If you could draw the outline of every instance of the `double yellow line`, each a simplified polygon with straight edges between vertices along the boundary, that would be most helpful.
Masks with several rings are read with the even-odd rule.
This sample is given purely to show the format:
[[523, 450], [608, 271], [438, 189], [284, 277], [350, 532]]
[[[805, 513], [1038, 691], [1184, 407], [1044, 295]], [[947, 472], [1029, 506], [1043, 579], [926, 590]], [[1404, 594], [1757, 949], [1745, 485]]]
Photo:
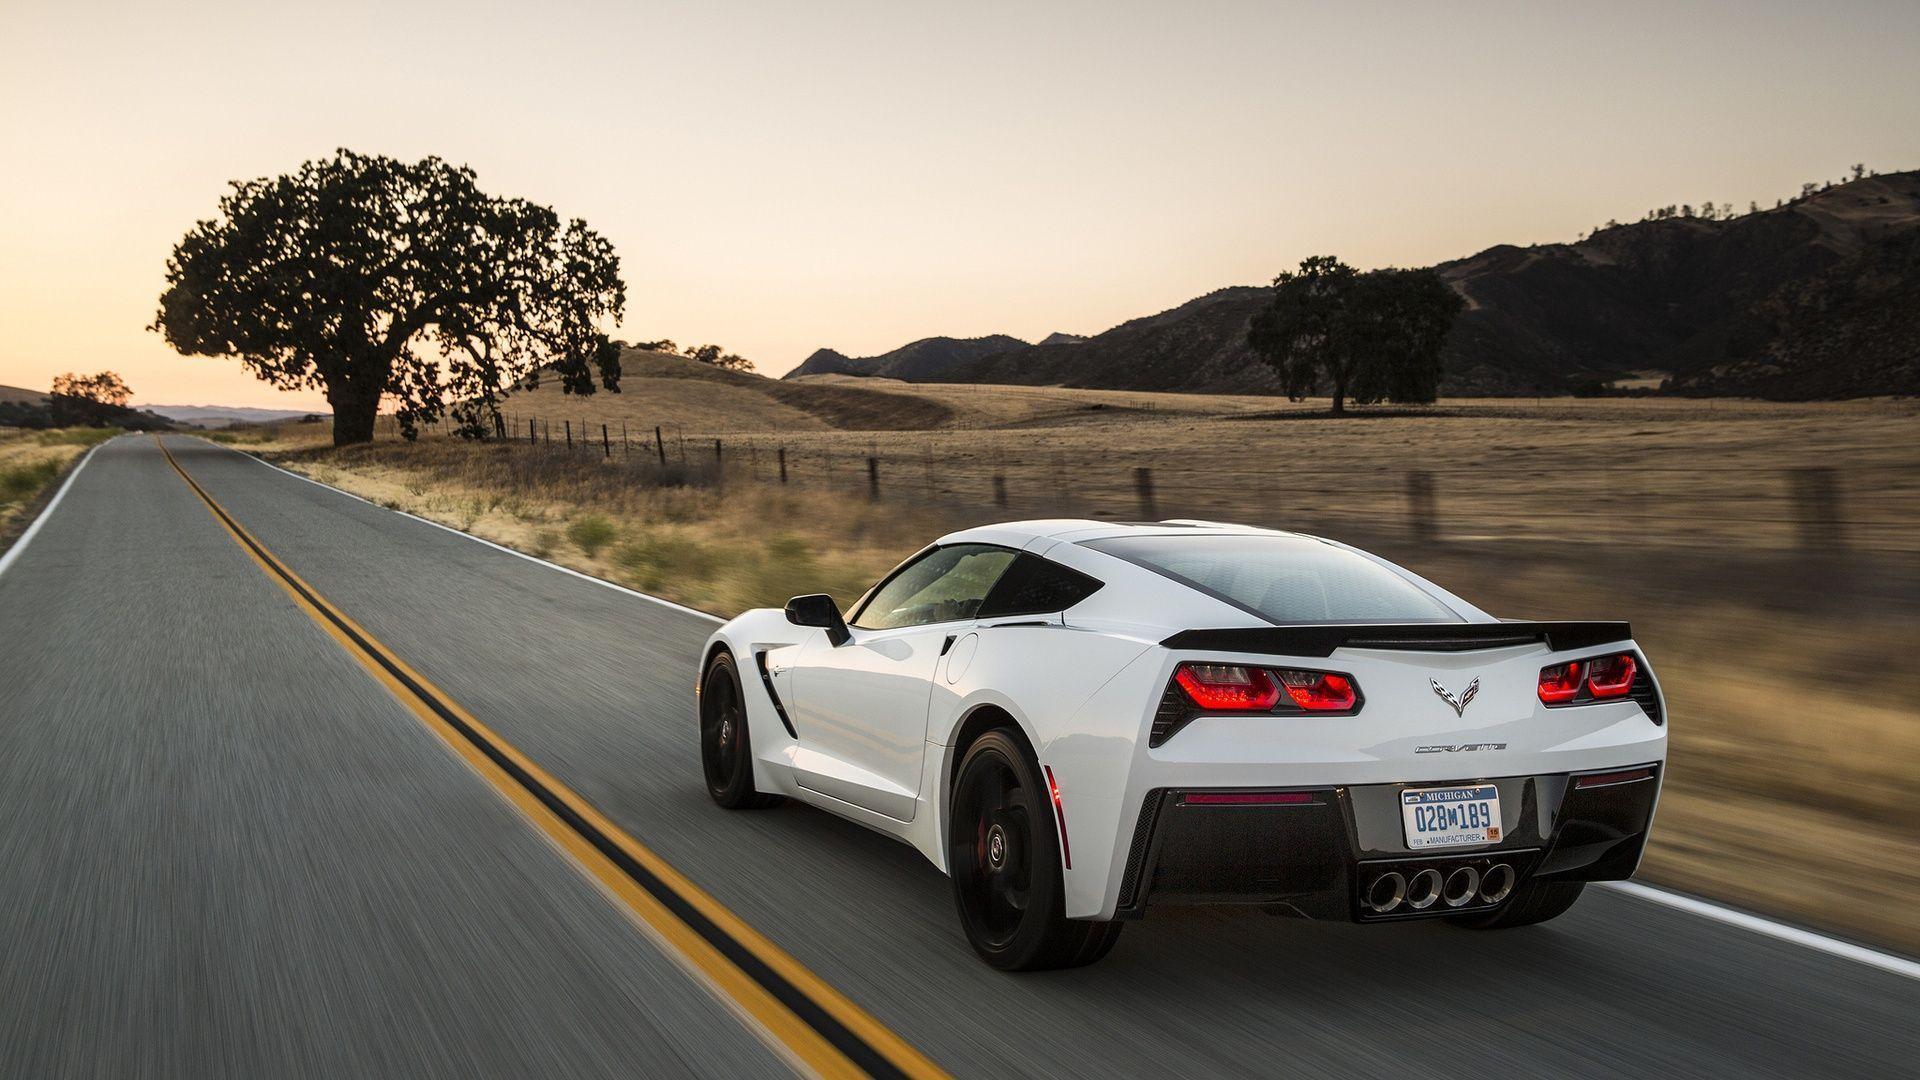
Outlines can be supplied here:
[[218, 521], [267, 576], [280, 585], [303, 611], [452, 749], [630, 911], [666, 953], [707, 986], [796, 1069], [825, 1078], [882, 1077], [929, 1078], [947, 1075], [925, 1056], [714, 899], [482, 723], [319, 594], [255, 539], [188, 474], [156, 435], [161, 452]]

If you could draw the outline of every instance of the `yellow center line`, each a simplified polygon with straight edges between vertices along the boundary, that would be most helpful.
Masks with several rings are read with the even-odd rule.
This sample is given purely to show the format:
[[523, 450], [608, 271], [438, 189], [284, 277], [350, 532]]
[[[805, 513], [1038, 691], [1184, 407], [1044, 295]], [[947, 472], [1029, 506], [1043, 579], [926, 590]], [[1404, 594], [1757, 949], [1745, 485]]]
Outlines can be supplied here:
[[[303, 611], [445, 743], [636, 918], [648, 935], [798, 1070], [828, 1078], [894, 1075], [918, 1078], [946, 1077], [946, 1073], [911, 1045], [740, 918], [477, 719], [313, 589], [250, 534], [187, 473], [156, 434], [160, 451], [238, 545]], [[641, 869], [638, 878], [609, 848]], [[691, 921], [672, 906], [677, 903], [696, 914]], [[705, 934], [693, 923], [706, 922]]]

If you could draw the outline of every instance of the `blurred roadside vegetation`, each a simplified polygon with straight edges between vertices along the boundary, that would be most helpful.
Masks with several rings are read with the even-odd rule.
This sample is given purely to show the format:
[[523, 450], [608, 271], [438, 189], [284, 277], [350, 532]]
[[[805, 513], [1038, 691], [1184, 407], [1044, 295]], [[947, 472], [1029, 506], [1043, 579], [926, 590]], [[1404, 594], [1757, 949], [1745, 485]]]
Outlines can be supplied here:
[[41, 430], [0, 427], [0, 551], [4, 548], [22, 522], [26, 512], [87, 448], [121, 433], [119, 428], [60, 428]]

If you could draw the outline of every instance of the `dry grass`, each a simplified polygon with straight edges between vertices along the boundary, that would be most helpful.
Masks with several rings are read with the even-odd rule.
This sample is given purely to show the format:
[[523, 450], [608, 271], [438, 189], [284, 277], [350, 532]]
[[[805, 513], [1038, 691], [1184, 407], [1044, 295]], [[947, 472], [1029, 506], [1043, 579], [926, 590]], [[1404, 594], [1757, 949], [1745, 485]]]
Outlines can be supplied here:
[[[1674, 746], [1660, 824], [1643, 873], [1653, 880], [1920, 952], [1920, 721], [1920, 617], [1920, 441], [1911, 437], [1920, 404], [1904, 401], [1809, 405], [1651, 400], [1449, 402], [1405, 416], [1305, 419], [1315, 402], [1026, 388], [912, 387], [867, 381], [860, 390], [926, 398], [951, 410], [946, 427], [916, 432], [836, 431], [820, 423], [706, 430], [672, 442], [667, 486], [647, 455], [599, 457], [429, 439], [409, 448], [389, 441], [337, 454], [322, 448], [324, 428], [283, 429], [264, 445], [319, 479], [680, 602], [725, 614], [818, 590], [849, 598], [927, 538], [954, 526], [1019, 516], [1137, 516], [1132, 467], [1154, 468], [1159, 516], [1207, 516], [1315, 530], [1381, 550], [1492, 610], [1510, 616], [1632, 618], [1669, 691]], [[1835, 469], [1851, 554], [1801, 553], [1789, 468]], [[1410, 535], [1405, 471], [1417, 465], [1435, 477], [1441, 541]], [[883, 504], [865, 500], [867, 454], [882, 457]], [[787, 447], [793, 485], [770, 484], [774, 446]], [[710, 457], [715, 435], [726, 438], [724, 487]], [[992, 503], [993, 475], [1004, 477], [1010, 506]], [[788, 406], [763, 394], [772, 421]]]
[[1410, 469], [1430, 474], [1440, 526], [1453, 539], [1512, 536], [1618, 546], [1653, 534], [1662, 545], [1783, 549], [1800, 542], [1802, 523], [1793, 495], [1797, 469], [1835, 467], [1844, 537], [1857, 548], [1920, 554], [1920, 442], [1913, 437], [1920, 401], [1801, 404], [1679, 399], [1457, 399], [1422, 408], [1362, 410], [1345, 419], [1325, 418], [1325, 400], [1289, 401], [1268, 397], [924, 384], [835, 376], [780, 382], [713, 369], [679, 358], [628, 352], [623, 393], [569, 397], [550, 384], [509, 401], [517, 439], [533, 416], [558, 444], [568, 424], [598, 440], [605, 424], [617, 453], [625, 441], [646, 452], [658, 426], [672, 458], [711, 458], [715, 438], [769, 477], [774, 448], [785, 447], [794, 481], [862, 490], [867, 456], [879, 457], [884, 486], [940, 503], [992, 505], [999, 476], [1009, 516], [1137, 514], [1135, 468], [1154, 470], [1157, 516], [1218, 517], [1330, 533], [1408, 517]]
[[324, 429], [286, 428], [277, 440], [256, 445], [282, 464], [353, 493], [683, 604], [721, 613], [780, 603], [801, 592], [826, 591], [849, 600], [900, 557], [952, 523], [937, 512], [875, 505], [850, 495], [736, 482], [722, 486], [715, 472], [697, 466], [617, 468], [583, 457], [433, 439], [411, 446], [387, 442], [338, 452], [315, 445]]
[[0, 428], [0, 550], [21, 525], [24, 513], [34, 505], [40, 496], [86, 448], [118, 433], [116, 429], [58, 429], [35, 431], [13, 428]]

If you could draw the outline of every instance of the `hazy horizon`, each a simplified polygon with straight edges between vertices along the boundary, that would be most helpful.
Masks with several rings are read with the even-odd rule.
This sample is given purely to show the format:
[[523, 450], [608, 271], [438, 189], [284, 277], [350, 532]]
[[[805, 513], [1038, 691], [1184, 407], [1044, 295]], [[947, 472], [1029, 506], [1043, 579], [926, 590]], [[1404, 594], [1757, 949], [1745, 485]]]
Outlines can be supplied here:
[[927, 336], [1090, 334], [1228, 285], [1261, 283], [1308, 254], [1334, 253], [1359, 266], [1427, 265], [1500, 244], [1552, 243], [1666, 203], [1771, 203], [1861, 161], [1883, 173], [1920, 166], [1920, 104], [1911, 65], [1920, 48], [1920, 6], [1905, 4], [1699, 6], [1682, 12], [1647, 3], [1584, 11], [1516, 5], [1385, 5], [1358, 12], [1279, 4], [972, 6], [961, 12], [879, 4], [546, 5], [535, 19], [510, 5], [344, 4], [326, 11], [217, 3], [79, 6], [16, 0], [0, 13], [0, 132], [14, 155], [0, 182], [0, 383], [41, 389], [59, 371], [119, 370], [141, 401], [296, 409], [325, 407], [319, 393], [278, 394], [230, 360], [179, 357], [148, 331], [171, 244], [214, 208], [227, 180], [282, 173], [340, 146], [411, 159], [433, 154], [474, 167], [485, 190], [528, 198], [585, 219], [618, 247], [630, 298], [619, 338], [721, 343], [777, 376], [821, 346], [866, 356]]

